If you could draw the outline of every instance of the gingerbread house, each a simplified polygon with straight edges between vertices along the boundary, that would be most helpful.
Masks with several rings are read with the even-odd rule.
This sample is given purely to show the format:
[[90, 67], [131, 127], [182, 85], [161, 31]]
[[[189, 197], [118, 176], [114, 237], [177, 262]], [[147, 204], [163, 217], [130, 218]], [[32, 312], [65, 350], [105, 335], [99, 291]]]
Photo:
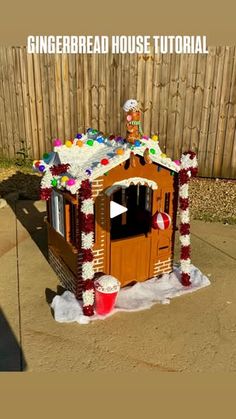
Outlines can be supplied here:
[[[77, 298], [83, 297], [85, 315], [91, 315], [93, 303], [93, 284], [94, 274], [105, 273], [115, 276], [124, 286], [133, 282], [144, 281], [151, 277], [172, 271], [179, 183], [178, 175], [181, 169], [180, 161], [173, 161], [161, 151], [157, 136], [149, 138], [142, 134], [136, 109], [129, 108], [127, 114], [127, 138], [111, 136], [106, 138], [100, 131], [89, 128], [85, 134], [79, 134], [72, 140], [67, 140], [64, 145], [60, 140], [54, 140], [54, 150], [50, 153], [46, 153], [41, 161], [34, 162], [34, 167], [43, 173], [41, 188], [41, 198], [47, 200], [47, 220], [49, 261], [65, 288], [76, 294]], [[111, 215], [112, 202], [127, 210], [116, 216]], [[135, 122], [132, 126], [132, 109], [136, 112]], [[162, 217], [157, 221], [157, 217], [160, 213]]]

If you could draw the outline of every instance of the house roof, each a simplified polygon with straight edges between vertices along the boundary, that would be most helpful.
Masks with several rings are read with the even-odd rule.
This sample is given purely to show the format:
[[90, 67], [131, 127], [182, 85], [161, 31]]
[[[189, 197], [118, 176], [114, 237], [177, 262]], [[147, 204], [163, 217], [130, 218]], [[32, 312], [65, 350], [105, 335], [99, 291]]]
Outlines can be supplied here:
[[[136, 141], [134, 145], [130, 144], [120, 137], [108, 139], [102, 136], [98, 131], [90, 129], [86, 134], [78, 134], [74, 140], [68, 140], [65, 144], [61, 144], [60, 140], [54, 140], [54, 151], [50, 153], [45, 153], [43, 160], [34, 162], [34, 168], [43, 172], [41, 187], [44, 188], [55, 186], [68, 189], [71, 193], [76, 193], [80, 187], [81, 181], [88, 178], [92, 180], [96, 179], [130, 158], [131, 153], [141, 156], [148, 150], [151, 161], [160, 165], [172, 171], [178, 172], [180, 168], [178, 161], [173, 161], [162, 152], [157, 141], [146, 137]], [[50, 169], [54, 166], [58, 166], [62, 164], [69, 164], [70, 166], [65, 173], [58, 175], [53, 175]], [[74, 180], [67, 185], [68, 180], [64, 176]]]

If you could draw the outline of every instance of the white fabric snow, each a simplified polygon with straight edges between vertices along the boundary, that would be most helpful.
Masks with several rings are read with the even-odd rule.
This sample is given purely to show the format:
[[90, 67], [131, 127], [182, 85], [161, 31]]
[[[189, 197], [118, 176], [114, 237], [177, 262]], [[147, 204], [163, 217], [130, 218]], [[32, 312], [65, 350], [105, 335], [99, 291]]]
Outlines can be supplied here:
[[77, 300], [74, 294], [69, 291], [65, 291], [62, 296], [56, 295], [53, 299], [51, 306], [54, 311], [54, 317], [57, 322], [77, 322], [81, 324], [86, 324], [90, 321], [88, 316], [83, 316], [82, 306]]
[[172, 298], [193, 292], [199, 289], [210, 285], [209, 279], [201, 273], [199, 269], [192, 265], [191, 266], [190, 274], [191, 280], [191, 285], [187, 287], [183, 286], [180, 281], [181, 273], [179, 267], [175, 266], [172, 273], [168, 274], [164, 274], [160, 277], [151, 279], [141, 283], [137, 283], [133, 286], [122, 288], [119, 292], [115, 307], [108, 315], [104, 316], [95, 315], [91, 317], [84, 316], [82, 310], [82, 302], [78, 302], [73, 294], [66, 290], [62, 296], [55, 296], [50, 307], [53, 307], [55, 320], [59, 322], [73, 322], [75, 321], [81, 324], [86, 324], [93, 320], [104, 319], [112, 315], [117, 312], [124, 311], [137, 311], [150, 308], [152, 305], [158, 302], [162, 304], [169, 304]]

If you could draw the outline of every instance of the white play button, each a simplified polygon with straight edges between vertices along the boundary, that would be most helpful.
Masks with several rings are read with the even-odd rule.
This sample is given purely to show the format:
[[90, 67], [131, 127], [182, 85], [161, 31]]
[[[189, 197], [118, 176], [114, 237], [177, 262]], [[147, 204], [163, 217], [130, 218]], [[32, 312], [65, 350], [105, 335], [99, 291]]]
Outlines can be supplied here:
[[113, 201], [110, 201], [110, 218], [113, 218], [127, 211], [127, 208]]

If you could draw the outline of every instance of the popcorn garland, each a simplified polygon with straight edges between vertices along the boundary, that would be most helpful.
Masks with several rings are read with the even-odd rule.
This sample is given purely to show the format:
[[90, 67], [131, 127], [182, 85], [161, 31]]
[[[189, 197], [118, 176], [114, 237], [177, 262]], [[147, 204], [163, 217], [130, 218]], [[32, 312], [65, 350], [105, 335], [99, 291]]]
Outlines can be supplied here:
[[[94, 313], [94, 285], [93, 278], [94, 280], [93, 257], [92, 249], [94, 238], [94, 224], [93, 205], [91, 184], [88, 179], [81, 182], [80, 191], [80, 218], [81, 238], [82, 260], [82, 275], [83, 285], [82, 289], [83, 307], [83, 311], [84, 315], [88, 316], [92, 316]], [[77, 299], [79, 295], [79, 289], [77, 289], [76, 293]]]
[[181, 279], [182, 285], [187, 286], [191, 285], [190, 276], [190, 267], [191, 263], [190, 254], [191, 249], [190, 244], [190, 225], [189, 202], [189, 183], [191, 176], [196, 176], [197, 172], [197, 163], [196, 154], [191, 151], [183, 153], [181, 159], [179, 175], [179, 199], [180, 221], [180, 240], [181, 246], [180, 255]]

